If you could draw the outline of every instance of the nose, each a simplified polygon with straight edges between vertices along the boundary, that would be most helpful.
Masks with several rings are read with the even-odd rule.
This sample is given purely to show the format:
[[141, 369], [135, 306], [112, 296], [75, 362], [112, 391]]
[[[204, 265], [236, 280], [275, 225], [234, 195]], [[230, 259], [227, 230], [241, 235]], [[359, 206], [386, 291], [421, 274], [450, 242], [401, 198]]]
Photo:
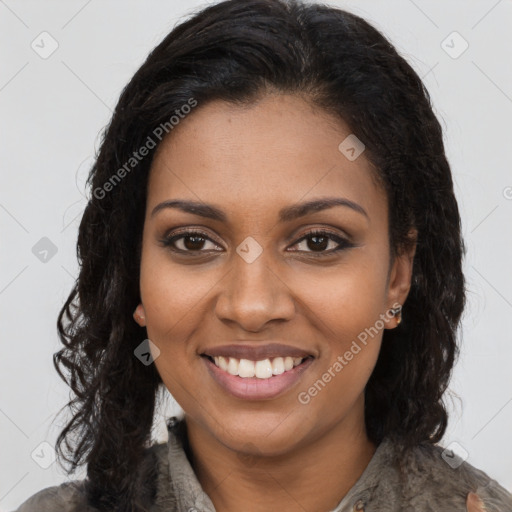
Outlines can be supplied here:
[[271, 267], [264, 251], [256, 260], [249, 263], [235, 253], [232, 269], [222, 281], [222, 287], [215, 306], [215, 312], [218, 318], [224, 322], [236, 323], [244, 330], [250, 332], [258, 332], [262, 330], [272, 321], [286, 321], [291, 319], [295, 313], [295, 305], [291, 290], [282, 279], [275, 265]]

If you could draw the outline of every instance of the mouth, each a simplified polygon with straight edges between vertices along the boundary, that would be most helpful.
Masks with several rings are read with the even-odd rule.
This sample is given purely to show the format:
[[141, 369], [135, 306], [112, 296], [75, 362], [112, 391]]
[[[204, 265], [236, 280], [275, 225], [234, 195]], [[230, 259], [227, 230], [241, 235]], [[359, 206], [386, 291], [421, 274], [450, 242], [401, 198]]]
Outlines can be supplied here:
[[236, 398], [246, 400], [272, 400], [289, 394], [301, 381], [305, 373], [313, 363], [314, 357], [309, 355], [304, 357], [278, 356], [255, 360], [223, 356], [216, 356], [203, 354], [201, 358], [205, 363], [206, 368], [210, 376], [223, 391]]
[[275, 399], [290, 392], [302, 379], [317, 356], [316, 352], [311, 353], [303, 349], [286, 344], [274, 343], [263, 344], [260, 340], [257, 344], [249, 343], [233, 344], [211, 347], [198, 353], [203, 361], [209, 374], [221, 389], [237, 398], [247, 400], [266, 400]]
[[245, 379], [255, 378], [262, 379], [269, 379], [291, 371], [305, 364], [307, 360], [313, 359], [313, 356], [308, 355], [303, 357], [281, 356], [257, 360], [253, 360], [241, 358], [221, 356], [214, 356], [203, 354], [202, 355], [217, 367], [230, 375]]

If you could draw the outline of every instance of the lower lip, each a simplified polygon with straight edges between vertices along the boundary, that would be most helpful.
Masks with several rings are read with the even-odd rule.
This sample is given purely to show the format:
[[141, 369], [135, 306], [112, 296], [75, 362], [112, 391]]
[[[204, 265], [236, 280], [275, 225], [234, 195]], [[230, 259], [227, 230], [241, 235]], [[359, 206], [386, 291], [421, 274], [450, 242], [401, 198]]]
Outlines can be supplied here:
[[244, 378], [230, 374], [218, 367], [206, 357], [202, 357], [206, 364], [208, 370], [216, 382], [226, 391], [238, 398], [249, 400], [261, 400], [274, 398], [290, 390], [299, 380], [304, 371], [312, 364], [314, 358], [308, 357], [299, 365], [290, 370], [278, 375], [265, 379], [261, 379], [256, 377], [250, 378]]

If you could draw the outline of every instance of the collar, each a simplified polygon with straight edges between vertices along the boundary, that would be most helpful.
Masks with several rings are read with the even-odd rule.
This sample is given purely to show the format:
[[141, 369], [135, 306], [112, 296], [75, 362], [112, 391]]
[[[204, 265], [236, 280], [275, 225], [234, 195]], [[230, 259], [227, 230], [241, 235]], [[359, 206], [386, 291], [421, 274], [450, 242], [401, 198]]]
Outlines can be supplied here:
[[214, 505], [202, 488], [188, 459], [185, 451], [186, 437], [186, 426], [185, 421], [176, 417], [171, 417], [167, 423], [169, 435], [167, 446], [168, 446], [168, 458], [170, 482], [172, 486], [176, 502], [178, 506], [177, 510], [184, 511], [188, 511], [215, 512]]
[[[187, 445], [185, 420], [172, 416], [167, 423], [169, 436], [167, 444], [168, 450], [169, 483], [172, 487], [175, 500], [179, 510], [187, 511], [216, 512], [213, 503], [200, 484], [186, 454]], [[357, 511], [364, 512], [367, 506], [375, 494], [380, 482], [391, 476], [385, 474], [392, 471], [389, 462], [394, 459], [394, 445], [390, 440], [384, 439], [378, 446], [370, 462], [354, 485], [331, 512], [353, 512]]]

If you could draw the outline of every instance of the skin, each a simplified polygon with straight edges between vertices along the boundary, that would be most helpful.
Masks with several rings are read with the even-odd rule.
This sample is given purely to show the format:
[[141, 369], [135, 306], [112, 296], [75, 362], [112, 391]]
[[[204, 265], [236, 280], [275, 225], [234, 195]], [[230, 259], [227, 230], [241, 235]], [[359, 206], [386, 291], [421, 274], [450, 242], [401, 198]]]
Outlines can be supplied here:
[[[306, 405], [300, 404], [298, 392], [307, 391], [349, 348], [360, 332], [370, 327], [396, 303], [404, 304], [410, 288], [414, 247], [390, 260], [387, 200], [364, 153], [351, 162], [337, 148], [351, 132], [347, 126], [295, 95], [268, 95], [246, 108], [218, 101], [199, 106], [172, 131], [159, 147], [150, 172], [143, 237], [140, 285], [141, 301], [133, 316], [161, 352], [154, 362], [164, 383], [185, 412], [193, 467], [201, 484], [219, 512], [243, 511], [250, 502], [252, 512], [267, 511], [270, 502], [275, 510], [327, 511], [334, 508], [362, 474], [377, 448], [367, 437], [364, 421], [364, 389], [378, 358], [383, 329]], [[313, 363], [290, 390], [275, 399], [249, 401], [231, 396], [212, 379], [200, 354], [208, 348], [238, 341], [253, 345], [273, 341], [302, 348], [315, 356]], [[278, 210], [306, 201], [333, 196], [346, 198], [363, 207], [367, 216], [343, 205], [315, 212], [294, 220], [279, 223]], [[174, 198], [212, 204], [226, 213], [225, 223], [170, 208], [151, 214], [157, 204]], [[339, 247], [334, 239], [325, 247], [302, 237], [312, 228], [324, 229], [354, 244], [324, 257], [315, 255]], [[185, 228], [200, 230], [209, 239], [200, 244], [183, 237], [174, 244], [188, 254], [179, 254], [162, 245], [160, 240]], [[248, 264], [235, 250], [250, 235], [263, 248], [260, 257]], [[398, 319], [387, 315], [384, 328], [396, 328]]]
[[482, 501], [476, 493], [471, 492], [468, 494], [466, 506], [467, 508], [467, 512], [485, 512], [486, 508]]

